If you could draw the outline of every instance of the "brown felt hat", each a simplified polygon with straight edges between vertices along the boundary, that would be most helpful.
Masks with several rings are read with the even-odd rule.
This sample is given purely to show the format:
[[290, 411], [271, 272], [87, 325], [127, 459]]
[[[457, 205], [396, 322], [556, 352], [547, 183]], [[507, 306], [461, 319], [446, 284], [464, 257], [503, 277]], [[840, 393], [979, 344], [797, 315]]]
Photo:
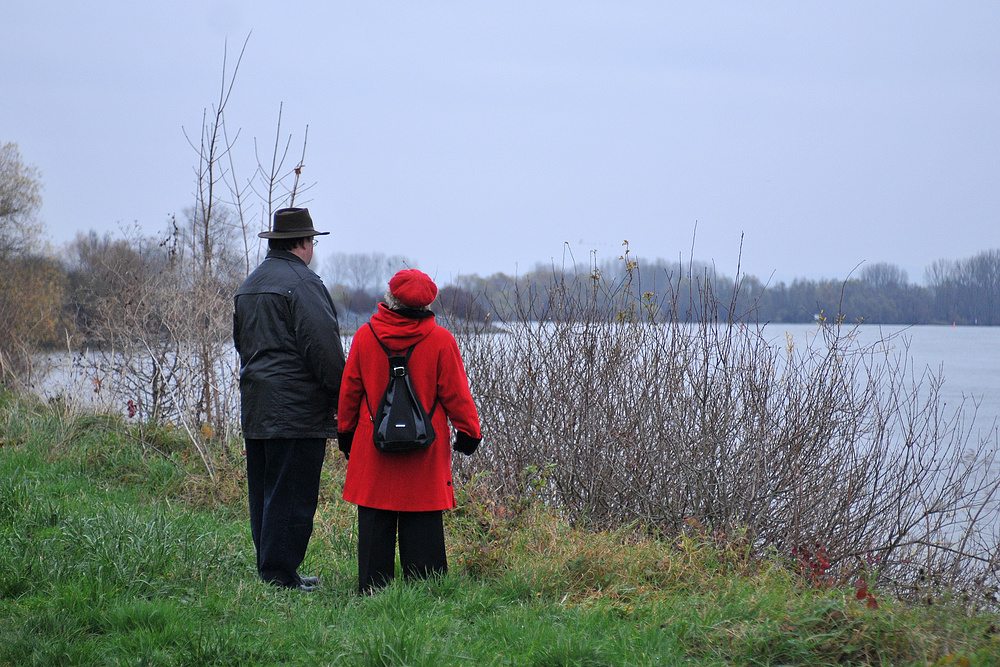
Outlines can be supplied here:
[[259, 238], [281, 239], [308, 237], [322, 235], [327, 235], [331, 232], [320, 232], [315, 230], [308, 209], [304, 208], [284, 208], [275, 211], [272, 231], [259, 233]]

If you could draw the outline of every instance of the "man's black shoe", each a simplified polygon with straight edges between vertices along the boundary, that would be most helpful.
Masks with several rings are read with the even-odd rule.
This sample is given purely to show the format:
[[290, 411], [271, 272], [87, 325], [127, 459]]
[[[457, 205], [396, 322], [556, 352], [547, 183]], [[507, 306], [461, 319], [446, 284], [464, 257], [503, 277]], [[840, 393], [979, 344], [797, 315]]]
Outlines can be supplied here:
[[266, 582], [276, 587], [291, 590], [297, 590], [303, 592], [312, 592], [316, 589], [317, 585], [307, 583], [307, 579], [315, 580], [318, 585], [318, 579], [314, 577], [307, 577], [305, 578], [300, 578], [300, 581], [286, 584], [284, 584], [278, 581], [272, 581]]
[[318, 586], [320, 582], [319, 578], [315, 576], [299, 576], [299, 581], [301, 585], [309, 586], [314, 587]]

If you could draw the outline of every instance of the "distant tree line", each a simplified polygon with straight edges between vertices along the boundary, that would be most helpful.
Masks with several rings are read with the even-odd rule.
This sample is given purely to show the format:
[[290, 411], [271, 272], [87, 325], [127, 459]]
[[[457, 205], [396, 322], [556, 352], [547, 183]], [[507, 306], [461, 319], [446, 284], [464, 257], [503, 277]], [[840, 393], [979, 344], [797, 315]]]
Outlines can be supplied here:
[[765, 289], [758, 279], [750, 277], [741, 280], [740, 290], [746, 294], [739, 304], [745, 313], [753, 298], [760, 321], [803, 322], [820, 315], [828, 321], [832, 320], [876, 324], [923, 324], [1000, 325], [1000, 249], [992, 249], [960, 261], [939, 260], [926, 270], [924, 286], [908, 283], [906, 272], [893, 264], [875, 263], [862, 268], [857, 278], [818, 281], [796, 280], [789, 285], [780, 282]]
[[[692, 321], [717, 318], [785, 323], [822, 321], [827, 323], [1000, 325], [1000, 248], [959, 261], [939, 260], [926, 270], [926, 285], [910, 284], [906, 271], [885, 261], [866, 265], [846, 280], [797, 280], [767, 284], [751, 274], [736, 280], [718, 272], [711, 265], [695, 261], [687, 263], [633, 258], [628, 251], [617, 260], [561, 266], [539, 264], [521, 277], [498, 273], [483, 277], [476, 274], [460, 276], [441, 289], [434, 307], [438, 313], [455, 319], [510, 321], [530, 311], [543, 318], [565, 300], [557, 297], [593, 291], [596, 298], [587, 301], [605, 319], [621, 318], [619, 291], [632, 292], [634, 308], [650, 319]], [[415, 264], [400, 256], [387, 263], [384, 254], [334, 256], [329, 259], [324, 274], [341, 314], [368, 314], [375, 309], [389, 277], [399, 268]], [[709, 307], [701, 295], [710, 294]], [[380, 273], [373, 267], [386, 267]]]
[[[926, 285], [910, 284], [906, 272], [889, 263], [868, 264], [847, 280], [797, 280], [767, 284], [751, 274], [735, 280], [706, 263], [635, 259], [627, 252], [616, 261], [562, 266], [538, 264], [526, 274], [462, 275], [440, 287], [434, 311], [449, 321], [499, 322], [516, 320], [525, 311], [545, 320], [569, 302], [587, 303], [594, 312], [578, 312], [570, 316], [614, 320], [637, 314], [649, 320], [703, 321], [709, 319], [783, 323], [836, 322], [882, 324], [919, 324], [1000, 325], [1000, 248], [959, 261], [939, 260], [926, 270]], [[43, 250], [38, 243], [0, 253], [0, 314], [2, 318], [2, 362], [13, 368], [30, 350], [105, 345], [114, 342], [109, 323], [149, 336], [170, 326], [162, 318], [173, 295], [192, 294], [185, 307], [194, 312], [210, 293], [214, 311], [201, 317], [223, 322], [230, 295], [250, 267], [241, 259], [240, 232], [233, 224], [216, 224], [216, 229], [236, 231], [226, 238], [217, 234], [211, 238], [198, 231], [199, 213], [189, 210], [181, 222], [170, 220], [164, 233], [156, 238], [125, 232], [119, 236], [82, 233], [58, 253]], [[418, 266], [412, 259], [380, 253], [335, 253], [318, 266], [348, 332], [374, 312], [390, 278], [398, 269]], [[621, 313], [622, 293], [632, 295], [630, 313]], [[156, 300], [147, 292], [153, 283], [160, 285]], [[219, 209], [213, 216], [225, 221], [227, 209]]]

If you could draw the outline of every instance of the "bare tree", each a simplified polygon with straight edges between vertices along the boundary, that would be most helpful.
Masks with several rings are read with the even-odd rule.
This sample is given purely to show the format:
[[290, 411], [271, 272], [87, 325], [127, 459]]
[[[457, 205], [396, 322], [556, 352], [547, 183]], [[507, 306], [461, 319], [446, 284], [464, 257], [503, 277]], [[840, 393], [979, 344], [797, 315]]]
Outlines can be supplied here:
[[0, 145], [0, 262], [10, 257], [26, 255], [36, 250], [40, 242], [42, 225], [37, 216], [42, 204], [40, 172], [37, 167], [23, 163], [17, 144], [9, 142]]
[[896, 265], [885, 262], [878, 262], [865, 265], [862, 269], [860, 275], [861, 280], [870, 286], [875, 289], [884, 289], [888, 287], [902, 287], [906, 285], [908, 281], [907, 272]]
[[40, 174], [37, 168], [23, 162], [17, 144], [9, 142], [0, 145], [0, 379], [13, 379], [30, 371], [31, 350], [44, 334], [41, 329], [53, 320], [46, 305], [61, 295], [61, 278], [52, 274], [51, 262], [31, 255], [41, 246], [42, 225], [37, 216], [42, 203]]
[[384, 253], [376, 251], [369, 253], [353, 253], [337, 252], [328, 256], [324, 262], [321, 272], [331, 286], [341, 285], [355, 291], [372, 291], [379, 292], [385, 289], [387, 281], [398, 271], [405, 268], [416, 268], [416, 263], [403, 256], [397, 255], [388, 256]]
[[939, 260], [926, 270], [926, 278], [934, 294], [935, 303], [940, 316], [949, 321], [967, 324], [992, 325], [1000, 324], [1000, 249], [993, 249], [960, 261]]

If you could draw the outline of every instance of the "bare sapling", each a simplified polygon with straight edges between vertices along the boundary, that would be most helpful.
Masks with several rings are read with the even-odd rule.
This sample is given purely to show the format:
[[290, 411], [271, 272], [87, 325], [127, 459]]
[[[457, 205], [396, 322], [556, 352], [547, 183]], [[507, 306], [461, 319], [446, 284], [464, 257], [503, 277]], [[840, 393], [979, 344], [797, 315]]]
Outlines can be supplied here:
[[79, 273], [93, 284], [84, 287], [86, 317], [78, 318], [92, 353], [88, 356], [92, 377], [101, 378], [102, 391], [117, 403], [114, 407], [141, 422], [176, 424], [187, 433], [211, 478], [215, 478], [214, 456], [230, 457], [229, 444], [235, 441], [239, 424], [238, 361], [232, 346], [232, 297], [241, 281], [258, 262], [260, 246], [257, 234], [276, 208], [294, 203], [296, 195], [308, 188], [300, 180], [305, 155], [292, 167], [285, 166], [290, 141], [276, 140], [274, 158], [266, 169], [258, 156], [246, 180], [238, 177], [234, 137], [227, 132], [225, 116], [246, 43], [231, 72], [224, 60], [219, 100], [204, 115], [199, 139], [188, 141], [199, 155], [195, 173], [195, 202], [179, 220], [175, 215], [160, 238], [146, 238], [135, 229], [120, 240], [82, 238], [75, 244]]

